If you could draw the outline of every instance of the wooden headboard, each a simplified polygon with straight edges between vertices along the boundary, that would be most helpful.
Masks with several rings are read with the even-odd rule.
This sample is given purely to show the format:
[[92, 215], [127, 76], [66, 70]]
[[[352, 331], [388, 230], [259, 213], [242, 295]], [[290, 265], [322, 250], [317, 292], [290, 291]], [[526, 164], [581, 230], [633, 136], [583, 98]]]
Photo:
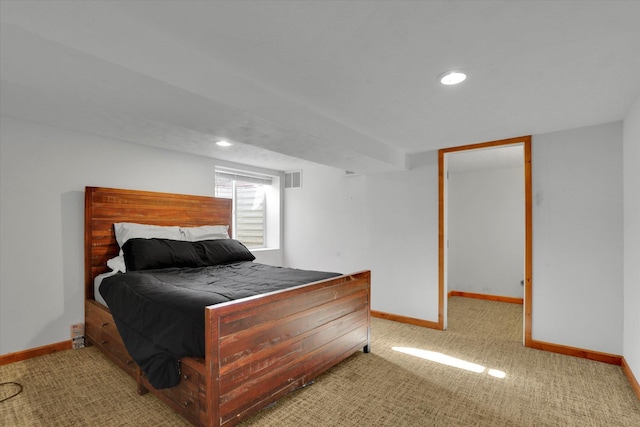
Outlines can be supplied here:
[[96, 187], [85, 187], [85, 299], [94, 299], [93, 278], [99, 274], [109, 270], [105, 262], [118, 255], [119, 249], [112, 224], [119, 222], [128, 222], [169, 226], [229, 225], [229, 232], [231, 236], [232, 212], [232, 201], [228, 199], [200, 196]]

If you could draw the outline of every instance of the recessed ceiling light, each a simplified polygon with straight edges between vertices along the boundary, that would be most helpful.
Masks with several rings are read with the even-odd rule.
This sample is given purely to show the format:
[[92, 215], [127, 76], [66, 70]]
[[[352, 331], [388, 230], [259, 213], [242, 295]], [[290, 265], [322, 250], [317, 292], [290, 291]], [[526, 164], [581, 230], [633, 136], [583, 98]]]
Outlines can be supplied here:
[[448, 71], [440, 75], [438, 78], [441, 84], [446, 85], [454, 85], [458, 84], [462, 82], [467, 78], [466, 74], [461, 71], [457, 71]]
[[221, 140], [217, 142], [216, 141], [216, 146], [217, 145], [221, 147], [228, 147], [233, 145], [232, 143], [225, 140]]

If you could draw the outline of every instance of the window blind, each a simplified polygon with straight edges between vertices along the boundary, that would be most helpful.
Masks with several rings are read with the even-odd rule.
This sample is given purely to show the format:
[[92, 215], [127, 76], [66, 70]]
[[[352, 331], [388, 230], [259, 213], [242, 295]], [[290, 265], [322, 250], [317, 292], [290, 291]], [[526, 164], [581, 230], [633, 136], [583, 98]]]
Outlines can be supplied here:
[[215, 175], [216, 179], [225, 179], [229, 180], [246, 182], [267, 185], [271, 185], [272, 181], [271, 177], [263, 175], [255, 175], [243, 172], [220, 171], [216, 171]]

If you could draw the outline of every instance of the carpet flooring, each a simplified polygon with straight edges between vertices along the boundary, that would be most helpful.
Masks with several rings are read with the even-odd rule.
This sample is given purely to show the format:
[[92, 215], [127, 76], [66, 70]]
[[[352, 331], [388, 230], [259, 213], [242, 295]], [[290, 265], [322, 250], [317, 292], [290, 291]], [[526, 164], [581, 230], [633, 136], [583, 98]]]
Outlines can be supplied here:
[[[445, 332], [379, 319], [372, 319], [372, 352], [368, 354], [357, 353], [316, 380], [314, 384], [291, 394], [244, 422], [243, 426], [486, 426], [640, 426], [640, 403], [620, 367], [522, 347], [522, 305], [455, 297], [449, 300], [449, 329]], [[185, 426], [190, 425], [150, 394], [138, 396], [134, 381], [109, 361], [94, 347], [64, 351], [0, 367], [0, 382], [14, 381], [23, 385], [23, 391], [15, 397], [0, 403], [0, 426]], [[0, 400], [16, 391], [16, 386], [9, 384], [0, 388]]]

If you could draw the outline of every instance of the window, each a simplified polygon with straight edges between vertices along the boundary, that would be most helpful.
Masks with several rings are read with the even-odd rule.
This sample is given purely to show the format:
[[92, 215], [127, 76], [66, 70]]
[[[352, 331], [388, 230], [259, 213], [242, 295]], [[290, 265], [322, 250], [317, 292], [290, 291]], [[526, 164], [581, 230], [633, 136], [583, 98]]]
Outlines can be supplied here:
[[233, 212], [232, 237], [240, 241], [249, 248], [262, 248], [267, 247], [268, 215], [267, 207], [269, 190], [272, 186], [273, 177], [240, 171], [216, 169], [215, 178], [215, 197], [229, 198], [233, 200]]

